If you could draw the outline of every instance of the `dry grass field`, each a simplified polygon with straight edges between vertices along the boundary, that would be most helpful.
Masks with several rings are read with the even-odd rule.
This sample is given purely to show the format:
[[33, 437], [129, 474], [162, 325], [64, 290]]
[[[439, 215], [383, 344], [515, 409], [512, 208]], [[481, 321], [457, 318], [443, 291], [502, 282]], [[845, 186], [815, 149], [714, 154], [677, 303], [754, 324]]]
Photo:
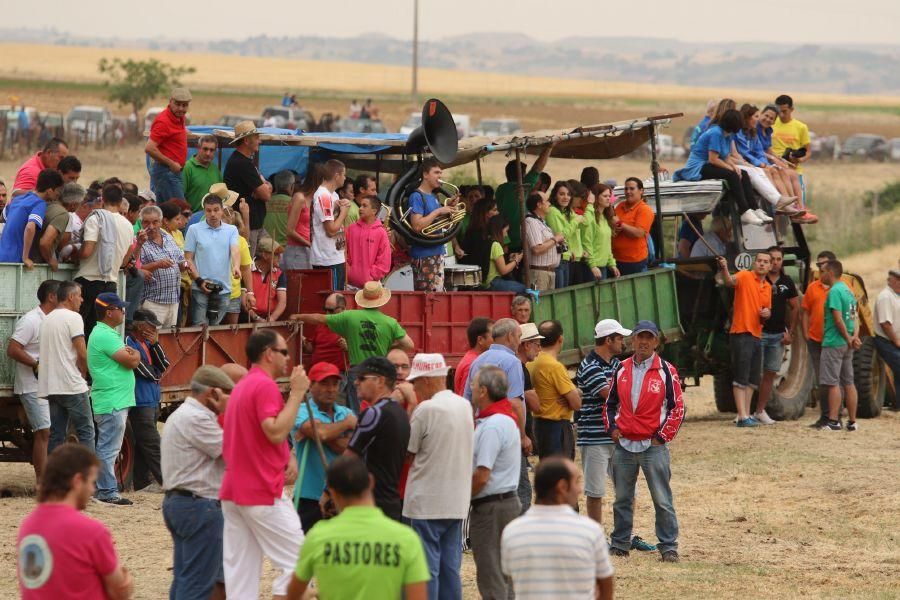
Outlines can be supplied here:
[[[863, 421], [857, 434], [816, 432], [805, 427], [818, 409], [810, 409], [801, 420], [753, 430], [735, 430], [728, 415], [716, 414], [709, 380], [700, 387], [686, 391], [687, 419], [672, 447], [673, 489], [680, 525], [681, 564], [663, 565], [656, 554], [615, 559], [618, 596], [625, 598], [772, 598], [886, 599], [900, 596], [898, 541], [896, 508], [900, 503], [900, 489], [896, 484], [896, 456], [900, 449], [896, 433], [900, 423], [897, 413], [887, 413], [877, 420]], [[137, 493], [134, 507], [114, 508], [91, 504], [87, 513], [110, 526], [123, 562], [135, 573], [137, 600], [156, 600], [166, 596], [171, 578], [171, 543], [161, 515], [162, 495]], [[0, 499], [0, 597], [9, 598], [16, 596], [14, 544], [18, 523], [34, 505], [31, 467], [21, 464], [1, 464], [0, 485], [16, 496]], [[636, 532], [653, 541], [653, 510], [646, 488], [641, 480], [636, 515]], [[464, 556], [465, 599], [477, 599], [472, 558]], [[611, 509], [606, 506], [603, 521], [611, 524]]]

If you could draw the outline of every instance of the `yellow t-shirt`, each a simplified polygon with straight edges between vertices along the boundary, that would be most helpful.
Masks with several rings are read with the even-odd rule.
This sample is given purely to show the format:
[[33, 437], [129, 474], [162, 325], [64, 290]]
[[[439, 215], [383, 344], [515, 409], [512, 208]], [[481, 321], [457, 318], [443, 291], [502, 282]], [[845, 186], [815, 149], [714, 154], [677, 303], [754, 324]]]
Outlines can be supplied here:
[[[252, 266], [253, 262], [250, 254], [248, 242], [244, 237], [239, 235], [238, 237], [239, 241], [240, 267]], [[232, 288], [231, 299], [239, 298], [241, 294], [242, 281], [240, 277], [236, 278], [232, 278]]]
[[558, 403], [563, 395], [575, 389], [575, 385], [568, 375], [565, 366], [549, 353], [541, 352], [534, 361], [527, 363], [527, 368], [531, 377], [532, 383], [540, 401], [540, 411], [535, 411], [533, 416], [548, 420], [571, 420], [574, 412]]
[[[772, 144], [771, 151], [777, 156], [781, 157], [787, 148], [798, 149], [806, 146], [810, 144], [809, 130], [807, 125], [795, 118], [788, 123], [783, 123], [779, 117], [775, 121], [773, 125]], [[802, 165], [798, 165], [797, 172], [802, 173]]]

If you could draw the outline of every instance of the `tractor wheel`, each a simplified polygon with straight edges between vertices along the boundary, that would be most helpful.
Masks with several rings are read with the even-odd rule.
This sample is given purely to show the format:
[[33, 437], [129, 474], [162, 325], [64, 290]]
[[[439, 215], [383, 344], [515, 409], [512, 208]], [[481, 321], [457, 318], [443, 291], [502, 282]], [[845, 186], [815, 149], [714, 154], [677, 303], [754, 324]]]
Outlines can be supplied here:
[[883, 364], [876, 351], [874, 337], [864, 337], [862, 341], [862, 347], [854, 353], [853, 364], [855, 385], [858, 393], [858, 408], [857, 413], [859, 418], [875, 418], [881, 414], [884, 402], [887, 384], [886, 372]]
[[133, 487], [133, 472], [135, 456], [135, 440], [131, 424], [130, 422], [126, 422], [126, 428], [121, 448], [114, 467], [116, 477], [120, 491], [130, 491]]
[[733, 379], [731, 370], [727, 367], [723, 367], [713, 375], [714, 394], [717, 411], [725, 413], [737, 413], [732, 385]]
[[[773, 386], [772, 396], [766, 407], [766, 412], [773, 420], [795, 420], [800, 418], [803, 414], [813, 386], [814, 378], [814, 373], [806, 343], [802, 336], [797, 336], [790, 347], [786, 348], [786, 353], [782, 368], [776, 376]], [[755, 411], [756, 394], [752, 402]]]

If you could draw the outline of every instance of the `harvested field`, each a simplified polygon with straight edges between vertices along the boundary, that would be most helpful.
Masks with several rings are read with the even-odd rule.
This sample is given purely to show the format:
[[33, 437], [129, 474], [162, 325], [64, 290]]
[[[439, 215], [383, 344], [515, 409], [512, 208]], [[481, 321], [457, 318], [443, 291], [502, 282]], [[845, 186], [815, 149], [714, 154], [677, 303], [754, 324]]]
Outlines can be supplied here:
[[[895, 475], [895, 458], [900, 449], [896, 433], [900, 416], [887, 412], [877, 420], [862, 421], [859, 433], [813, 431], [805, 427], [818, 409], [810, 409], [801, 420], [753, 430], [735, 430], [729, 416], [715, 413], [710, 379], [686, 392], [687, 418], [672, 448], [673, 486], [680, 524], [681, 564], [661, 565], [655, 555], [636, 555], [615, 561], [618, 594], [622, 597], [737, 598], [893, 598], [900, 595], [898, 540], [895, 516], [900, 497]], [[111, 528], [123, 562], [134, 572], [138, 599], [156, 600], [166, 595], [171, 578], [171, 543], [160, 513], [162, 495], [132, 494], [136, 506], [117, 508], [92, 504], [87, 512]], [[32, 487], [32, 472], [27, 464], [1, 464], [0, 485], [17, 496], [0, 499], [0, 539], [3, 567], [0, 576], [0, 597], [16, 596], [14, 542], [18, 523], [33, 506]], [[640, 481], [635, 531], [653, 540], [653, 513], [646, 487]], [[477, 598], [471, 556], [464, 556], [465, 598]], [[611, 523], [611, 509], [605, 506], [604, 522]]]

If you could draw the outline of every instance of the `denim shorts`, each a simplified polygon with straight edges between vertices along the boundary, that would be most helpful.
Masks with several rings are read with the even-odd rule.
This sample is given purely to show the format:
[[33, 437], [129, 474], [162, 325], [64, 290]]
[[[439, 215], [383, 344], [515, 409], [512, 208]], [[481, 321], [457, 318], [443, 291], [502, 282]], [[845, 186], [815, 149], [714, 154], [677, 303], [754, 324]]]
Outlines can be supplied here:
[[607, 477], [612, 478], [612, 459], [615, 449], [615, 444], [594, 444], [581, 446], [582, 461], [584, 472], [584, 494], [590, 498], [604, 498], [605, 494]]
[[749, 333], [730, 334], [729, 341], [731, 356], [731, 364], [733, 376], [733, 383], [734, 387], [757, 389], [760, 381], [761, 371], [761, 340]]
[[239, 314], [242, 308], [241, 304], [241, 300], [240, 296], [235, 298], [230, 298], [227, 306], [226, 313], [229, 314]]
[[762, 352], [763, 370], [777, 373], [781, 370], [783, 363], [785, 351], [783, 340], [784, 334], [780, 333], [769, 333], [763, 332], [761, 341], [762, 345]]
[[31, 425], [32, 431], [46, 430], [50, 428], [51, 424], [50, 417], [49, 403], [47, 398], [38, 398], [37, 392], [19, 394], [20, 401], [25, 410], [29, 424]]

